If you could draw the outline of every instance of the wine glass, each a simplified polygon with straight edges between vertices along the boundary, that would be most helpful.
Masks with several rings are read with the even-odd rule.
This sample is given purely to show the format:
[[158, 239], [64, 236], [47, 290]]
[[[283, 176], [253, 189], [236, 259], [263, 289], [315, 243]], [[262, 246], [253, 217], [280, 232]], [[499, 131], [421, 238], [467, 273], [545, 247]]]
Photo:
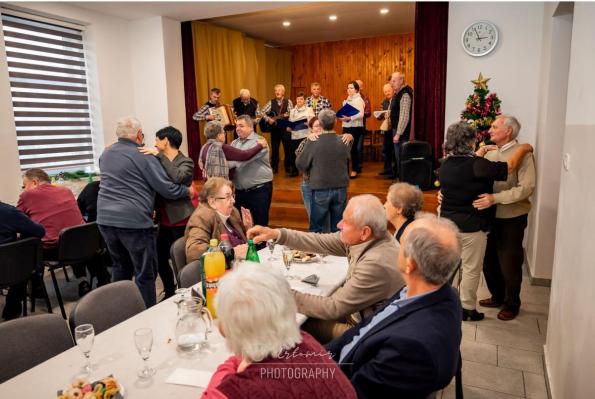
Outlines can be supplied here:
[[80, 349], [84, 355], [86, 360], [84, 370], [87, 374], [91, 373], [90, 353], [93, 346], [95, 333], [92, 324], [81, 324], [75, 328], [75, 338], [77, 345]]
[[286, 268], [287, 272], [287, 278], [289, 279], [293, 279], [296, 277], [294, 277], [289, 274], [292, 261], [293, 261], [293, 249], [289, 249], [285, 248], [287, 249], [283, 249], [282, 254], [283, 258], [283, 262]]
[[149, 328], [141, 328], [134, 331], [134, 340], [136, 348], [139, 354], [144, 362], [144, 368], [138, 371], [138, 376], [144, 379], [150, 378], [155, 374], [156, 370], [148, 366], [147, 361], [149, 358], [151, 352], [153, 341], [153, 331]]
[[276, 243], [276, 241], [272, 239], [268, 240], [267, 239], [266, 245], [270, 252], [270, 256], [268, 260], [271, 264], [275, 259], [273, 255], [274, 250]]

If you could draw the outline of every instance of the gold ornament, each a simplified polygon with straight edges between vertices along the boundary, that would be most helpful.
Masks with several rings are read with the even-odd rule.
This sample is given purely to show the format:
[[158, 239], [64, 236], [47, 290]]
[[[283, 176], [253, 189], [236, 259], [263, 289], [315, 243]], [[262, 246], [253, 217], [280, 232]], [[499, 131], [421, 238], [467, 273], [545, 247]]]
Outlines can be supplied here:
[[475, 80], [470, 81], [475, 85], [475, 89], [480, 89], [487, 90], [487, 82], [492, 78], [484, 78], [481, 72], [480, 71], [478, 78]]

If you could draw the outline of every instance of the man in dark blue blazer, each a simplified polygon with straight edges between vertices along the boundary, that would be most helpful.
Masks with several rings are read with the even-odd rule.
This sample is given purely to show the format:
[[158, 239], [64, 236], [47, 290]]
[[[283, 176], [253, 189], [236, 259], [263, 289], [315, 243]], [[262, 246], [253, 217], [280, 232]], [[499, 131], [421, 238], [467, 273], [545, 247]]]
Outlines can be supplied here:
[[407, 285], [389, 300], [385, 306], [376, 313], [328, 344], [327, 348], [354, 386], [360, 398], [425, 398], [430, 394], [447, 386], [456, 372], [459, 359], [462, 311], [458, 297], [447, 281], [460, 260], [461, 250], [460, 239], [457, 228], [451, 221], [427, 215], [413, 221], [402, 236], [398, 265]]

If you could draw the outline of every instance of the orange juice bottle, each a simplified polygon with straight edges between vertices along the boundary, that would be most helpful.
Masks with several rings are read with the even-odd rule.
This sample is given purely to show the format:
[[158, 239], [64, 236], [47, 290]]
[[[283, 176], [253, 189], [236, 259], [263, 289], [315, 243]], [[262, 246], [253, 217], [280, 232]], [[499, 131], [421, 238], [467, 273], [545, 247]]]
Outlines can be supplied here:
[[225, 258], [218, 245], [217, 239], [211, 239], [209, 252], [205, 255], [204, 262], [204, 269], [206, 284], [206, 294], [205, 296], [208, 308], [214, 318], [216, 318], [216, 314], [213, 301], [214, 297], [216, 294], [220, 278], [225, 274]]

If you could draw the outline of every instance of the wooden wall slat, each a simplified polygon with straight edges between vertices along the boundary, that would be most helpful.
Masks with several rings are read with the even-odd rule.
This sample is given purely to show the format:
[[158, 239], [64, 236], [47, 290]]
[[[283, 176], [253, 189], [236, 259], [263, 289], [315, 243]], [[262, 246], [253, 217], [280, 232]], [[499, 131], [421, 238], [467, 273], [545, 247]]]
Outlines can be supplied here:
[[[349, 81], [357, 79], [361, 79], [364, 83], [363, 91], [370, 99], [373, 110], [380, 109], [383, 98], [382, 88], [391, 73], [398, 70], [405, 73], [407, 84], [413, 87], [414, 55], [414, 33], [330, 42], [326, 42], [285, 47], [284, 49], [292, 52], [292, 86], [290, 95], [293, 102], [296, 93], [302, 90], [309, 95], [311, 82], [321, 82], [322, 94], [329, 98], [335, 110], [339, 108], [342, 102], [346, 97], [346, 88]], [[372, 131], [379, 128], [380, 123], [372, 118], [367, 123], [367, 128]]]

